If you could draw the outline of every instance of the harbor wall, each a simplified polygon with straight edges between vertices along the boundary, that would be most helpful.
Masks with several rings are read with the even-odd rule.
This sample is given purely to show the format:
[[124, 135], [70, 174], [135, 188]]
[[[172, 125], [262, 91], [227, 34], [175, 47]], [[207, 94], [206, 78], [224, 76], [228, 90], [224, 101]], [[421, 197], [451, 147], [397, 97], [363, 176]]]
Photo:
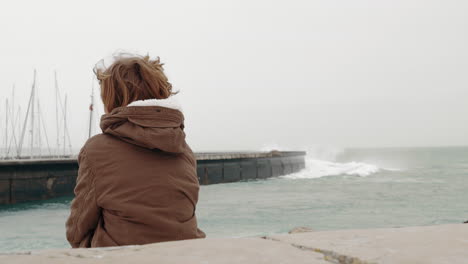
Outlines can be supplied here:
[[[0, 204], [9, 204], [54, 198], [73, 194], [78, 170], [77, 158], [67, 158], [65, 159], [56, 159], [16, 160], [0, 161]], [[274, 151], [268, 152], [222, 153], [196, 153], [197, 163], [197, 174], [201, 185], [224, 183], [270, 178], [297, 172], [305, 168], [305, 152], [285, 152]]]

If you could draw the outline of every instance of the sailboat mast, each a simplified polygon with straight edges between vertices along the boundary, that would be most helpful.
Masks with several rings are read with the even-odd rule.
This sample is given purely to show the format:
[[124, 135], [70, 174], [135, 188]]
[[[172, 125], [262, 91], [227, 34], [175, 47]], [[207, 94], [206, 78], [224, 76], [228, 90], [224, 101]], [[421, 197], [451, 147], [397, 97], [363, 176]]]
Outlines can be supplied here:
[[[52, 152], [51, 151], [49, 142], [47, 132], [45, 125], [44, 120], [41, 109], [40, 105], [40, 101], [38, 101], [38, 115], [42, 121], [42, 122], [39, 123], [39, 131], [40, 131], [42, 127], [44, 134], [47, 148], [49, 157], [50, 156], [52, 156]], [[42, 146], [42, 142], [40, 145]]]
[[15, 108], [14, 109], [14, 104], [15, 92], [14, 94], [15, 88], [15, 84], [13, 84], [12, 89], [12, 103], [11, 108], [13, 113]]
[[[5, 125], [5, 151], [7, 150], [8, 144], [8, 111], [9, 113], [8, 108], [8, 99], [6, 99], [5, 117], [6, 122]], [[6, 159], [6, 154], [5, 157]]]
[[38, 97], [37, 104], [37, 117], [38, 121], [37, 123], [38, 131], [37, 129], [38, 143], [38, 152], [39, 150], [38, 157], [40, 158], [42, 154], [42, 149], [41, 151], [42, 145], [41, 128], [41, 122], [43, 122], [42, 118], [41, 120], [40, 109], [40, 101]]
[[55, 70], [54, 74], [55, 78], [55, 101], [56, 119], [56, 146], [57, 156], [59, 156], [60, 146], [60, 140], [59, 129], [60, 131], [59, 124], [59, 115], [58, 106], [59, 102], [58, 93], [58, 84], [57, 77], [57, 73]]
[[[16, 139], [16, 131], [21, 131], [21, 120], [20, 122], [21, 116], [21, 106], [18, 106], [18, 108], [15, 121], [14, 121], [12, 126], [14, 127], [13, 130], [14, 134], [14, 139], [17, 156], [19, 157], [19, 144]], [[8, 153], [10, 150], [10, 144], [8, 148]]]
[[[12, 131], [11, 133], [14, 139], [16, 145], [16, 127], [12, 124], [18, 119], [16, 118], [15, 117], [15, 103], [14, 105], [15, 99], [15, 84], [12, 85], [12, 86], [11, 111], [11, 117], [10, 122], [12, 125], [11, 127]], [[10, 143], [8, 146], [8, 153], [10, 148]]]
[[35, 79], [36, 71], [34, 71], [34, 82], [31, 91], [31, 93], [25, 118], [21, 132], [21, 136], [19, 142], [19, 144], [17, 152], [18, 158], [20, 158], [25, 135], [27, 123], [31, 107], [33, 96], [34, 89], [35, 83]]
[[35, 94], [36, 76], [36, 70], [34, 70], [34, 79], [32, 88], [31, 113], [30, 134], [31, 132], [30, 145], [30, 157], [32, 160], [33, 156], [34, 138], [34, 122], [35, 98]]
[[64, 128], [63, 135], [63, 154], [65, 157], [66, 153], [66, 121], [67, 105], [67, 95], [65, 95], [64, 110], [64, 114], [63, 112], [64, 118], [64, 123], [63, 130]]

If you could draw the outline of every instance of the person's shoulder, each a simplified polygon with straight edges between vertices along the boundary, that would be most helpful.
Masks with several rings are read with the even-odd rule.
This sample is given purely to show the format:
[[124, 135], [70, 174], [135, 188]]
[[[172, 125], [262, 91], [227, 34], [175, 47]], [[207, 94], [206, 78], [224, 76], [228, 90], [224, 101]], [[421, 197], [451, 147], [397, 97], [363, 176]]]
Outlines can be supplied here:
[[93, 153], [97, 150], [109, 149], [108, 148], [113, 145], [112, 142], [119, 139], [107, 134], [102, 133], [93, 136], [88, 139], [83, 146], [80, 151], [80, 155], [86, 154], [88, 156], [89, 153]]
[[103, 133], [101, 133], [93, 136], [88, 139], [83, 146], [83, 148], [88, 150], [91, 149], [98, 147], [103, 144], [106, 144], [106, 142], [111, 141], [115, 138], [111, 136]]

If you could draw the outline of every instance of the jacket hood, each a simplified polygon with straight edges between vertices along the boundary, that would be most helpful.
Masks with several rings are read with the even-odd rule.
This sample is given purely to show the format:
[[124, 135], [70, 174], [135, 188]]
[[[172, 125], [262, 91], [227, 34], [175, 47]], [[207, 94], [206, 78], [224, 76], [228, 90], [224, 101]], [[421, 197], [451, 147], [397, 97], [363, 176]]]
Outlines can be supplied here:
[[165, 152], [176, 153], [181, 153], [186, 150], [186, 146], [184, 128], [184, 117], [180, 105], [172, 96], [166, 99], [154, 99], [134, 101], [127, 106], [114, 108], [110, 113], [101, 116], [100, 126], [103, 133], [112, 135], [126, 142], [146, 148], [151, 149], [158, 149]]

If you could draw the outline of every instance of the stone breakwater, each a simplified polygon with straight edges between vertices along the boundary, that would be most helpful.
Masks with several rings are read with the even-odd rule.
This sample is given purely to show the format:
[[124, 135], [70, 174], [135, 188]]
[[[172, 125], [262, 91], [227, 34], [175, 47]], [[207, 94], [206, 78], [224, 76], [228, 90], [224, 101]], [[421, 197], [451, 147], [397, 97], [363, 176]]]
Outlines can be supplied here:
[[[49, 199], [73, 194], [78, 170], [78, 164], [76, 158], [64, 158], [60, 159], [36, 159], [8, 160], [0, 161], [0, 204], [13, 204], [23, 202]], [[200, 184], [204, 185], [262, 179], [290, 174], [305, 169], [305, 152], [299, 151], [271, 151], [269, 152], [225, 152], [195, 153], [197, 161], [197, 174]]]
[[316, 232], [302, 228], [295, 234], [276, 235], [254, 238], [197, 239], [144, 245], [106, 248], [48, 250], [6, 254], [0, 254], [0, 263], [14, 264], [19, 263], [81, 263], [137, 263], [141, 264], [150, 263], [212, 263], [216, 264], [239, 263], [293, 263], [324, 264], [335, 263], [352, 264], [379, 263], [383, 264], [406, 263], [410, 264], [421, 263], [427, 264], [434, 263], [441, 264], [468, 263], [468, 224], [451, 224], [449, 225], [377, 229], [325, 231]]

